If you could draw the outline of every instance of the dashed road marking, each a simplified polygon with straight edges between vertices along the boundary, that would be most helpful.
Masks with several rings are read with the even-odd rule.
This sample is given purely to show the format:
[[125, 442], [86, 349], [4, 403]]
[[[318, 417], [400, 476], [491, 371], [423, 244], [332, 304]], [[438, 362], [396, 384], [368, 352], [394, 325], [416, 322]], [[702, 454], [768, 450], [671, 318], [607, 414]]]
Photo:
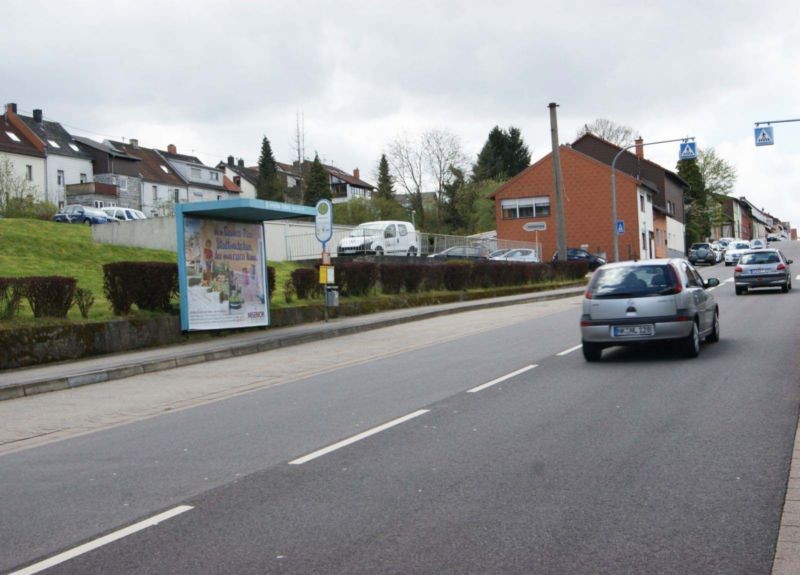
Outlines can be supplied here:
[[10, 575], [32, 575], [45, 570], [120, 539], [174, 517], [194, 508], [187, 505], [182, 505], [99, 538], [22, 569], [11, 573]]
[[480, 385], [468, 390], [467, 393], [475, 393], [502, 382], [514, 377], [520, 374], [528, 371], [537, 367], [537, 364], [532, 364], [515, 371], [495, 379], [486, 383]]
[[556, 354], [556, 356], [564, 356], [577, 350], [582, 348], [582, 344], [579, 344]]
[[378, 426], [326, 447], [289, 462], [290, 465], [300, 465], [368, 437], [429, 412], [427, 409], [421, 409]]

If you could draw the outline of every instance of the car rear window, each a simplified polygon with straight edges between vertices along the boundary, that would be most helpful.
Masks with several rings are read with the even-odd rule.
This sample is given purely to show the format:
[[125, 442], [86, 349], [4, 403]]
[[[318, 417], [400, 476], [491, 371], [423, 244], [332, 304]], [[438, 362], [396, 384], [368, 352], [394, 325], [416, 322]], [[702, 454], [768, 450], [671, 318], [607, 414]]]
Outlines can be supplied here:
[[751, 265], [770, 264], [779, 263], [780, 259], [777, 253], [771, 252], [757, 252], [755, 253], [747, 253], [742, 255], [739, 263], [742, 265]]
[[675, 271], [669, 264], [654, 264], [652, 265], [636, 265], [607, 268], [601, 267], [596, 271], [588, 288], [591, 298], [596, 299], [630, 298], [656, 296], [673, 293], [677, 284]]

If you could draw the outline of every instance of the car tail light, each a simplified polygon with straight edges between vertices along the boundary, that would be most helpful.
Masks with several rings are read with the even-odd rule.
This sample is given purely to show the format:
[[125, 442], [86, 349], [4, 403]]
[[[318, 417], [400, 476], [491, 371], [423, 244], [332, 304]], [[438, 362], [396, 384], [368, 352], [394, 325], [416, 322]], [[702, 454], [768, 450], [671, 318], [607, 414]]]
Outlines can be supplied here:
[[592, 299], [592, 295], [590, 290], [588, 288], [585, 293], [585, 298], [588, 299]]
[[738, 265], [734, 268], [735, 273], [736, 272], [742, 272], [743, 270], [742, 266]]
[[673, 265], [669, 265], [668, 268], [671, 272], [674, 286], [673, 290], [673, 294], [677, 294], [682, 292], [682, 282], [680, 277], [680, 273], [675, 268]]
[[781, 263], [780, 262], [777, 266], [777, 270], [781, 271], [786, 269], [786, 268], [785, 264]]

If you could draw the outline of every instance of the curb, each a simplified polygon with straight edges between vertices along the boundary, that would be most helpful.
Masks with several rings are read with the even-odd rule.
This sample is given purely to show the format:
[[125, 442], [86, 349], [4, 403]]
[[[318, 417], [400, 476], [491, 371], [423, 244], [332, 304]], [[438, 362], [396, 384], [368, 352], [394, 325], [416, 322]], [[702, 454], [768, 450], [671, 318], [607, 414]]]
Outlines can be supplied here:
[[97, 369], [63, 377], [45, 377], [24, 382], [0, 386], [0, 401], [25, 397], [47, 392], [64, 390], [99, 383], [201, 363], [256, 353], [363, 332], [446, 315], [512, 305], [568, 298], [583, 294], [585, 286], [567, 291], [553, 294], [533, 293], [529, 297], [512, 300], [479, 300], [465, 303], [455, 308], [430, 310], [410, 315], [383, 319], [336, 327], [324, 324], [313, 331], [277, 337], [273, 334], [264, 334], [260, 339], [232, 344], [225, 348], [202, 351], [176, 352], [174, 357], [141, 361], [106, 369]]

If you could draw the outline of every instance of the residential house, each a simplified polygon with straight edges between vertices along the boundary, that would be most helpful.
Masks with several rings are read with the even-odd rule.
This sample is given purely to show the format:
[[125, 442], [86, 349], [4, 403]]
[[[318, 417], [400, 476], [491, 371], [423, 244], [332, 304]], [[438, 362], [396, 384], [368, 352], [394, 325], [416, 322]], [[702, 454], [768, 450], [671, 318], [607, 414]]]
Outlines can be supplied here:
[[[360, 171], [358, 168], [354, 169], [352, 175], [334, 166], [323, 164], [331, 190], [332, 203], [342, 203], [357, 198], [370, 199], [376, 187], [360, 179]], [[291, 167], [296, 174], [301, 173], [303, 177], [307, 177], [313, 162], [306, 160], [301, 165], [295, 161]], [[285, 165], [281, 165], [287, 168], [291, 166]]]
[[772, 226], [772, 219], [764, 211], [757, 208], [743, 196], [740, 201], [749, 213], [751, 224], [751, 235], [749, 239], [757, 239], [755, 238], [765, 239]]
[[256, 199], [256, 188], [258, 176], [258, 167], [245, 167], [244, 160], [240, 157], [237, 162], [233, 156], [228, 156], [227, 162], [220, 162], [216, 167], [223, 171], [225, 177], [229, 178], [232, 182], [240, 188], [242, 198]]
[[45, 200], [54, 203], [60, 208], [66, 205], [66, 185], [71, 184], [89, 182], [93, 180], [92, 164], [90, 156], [81, 150], [74, 138], [57, 122], [44, 120], [42, 109], [33, 109], [33, 116], [16, 115], [16, 106], [12, 104], [13, 112], [44, 145], [45, 159]]
[[[684, 194], [689, 185], [675, 173], [649, 160], [644, 157], [644, 141], [640, 137], [635, 143], [635, 153], [625, 151], [620, 154], [615, 164], [617, 169], [634, 177], [643, 185], [654, 191], [653, 200], [653, 228], [655, 257], [681, 257], [685, 255], [685, 221]], [[590, 133], [582, 136], [572, 143], [571, 147], [610, 166], [614, 158], [623, 148]]]
[[169, 166], [173, 169], [186, 184], [186, 196], [177, 197], [177, 202], [191, 202], [238, 198], [241, 194], [241, 189], [231, 179], [226, 176], [224, 171], [216, 167], [210, 167], [203, 164], [197, 157], [178, 153], [175, 145], [170, 144], [166, 151], [158, 150], [159, 155], [167, 161]]
[[130, 139], [128, 143], [113, 141], [109, 142], [112, 146], [128, 155], [139, 159], [138, 168], [138, 174], [141, 181], [140, 201], [141, 209], [147, 216], [165, 216], [174, 214], [174, 204], [179, 202], [181, 198], [188, 198], [188, 188], [187, 184], [162, 156], [154, 149], [140, 146], [137, 139]]
[[69, 203], [77, 203], [99, 207], [118, 206], [141, 210], [141, 195], [142, 181], [140, 175], [141, 160], [116, 147], [109, 141], [100, 142], [80, 136], [74, 136], [78, 146], [90, 159], [94, 177], [93, 181], [80, 184], [70, 184], [67, 188]]
[[0, 119], [0, 163], [9, 162], [12, 176], [18, 180], [26, 184], [26, 188], [32, 192], [33, 200], [44, 201], [46, 197], [45, 145], [27, 126], [16, 114], [16, 104], [8, 104], [5, 112]]
[[[560, 146], [560, 156], [564, 189], [564, 216], [567, 247], [581, 247], [595, 253], [613, 256], [615, 226], [612, 219], [611, 184], [611, 168], [608, 164], [569, 146]], [[543, 257], [548, 259], [557, 249], [556, 209], [553, 188], [553, 156], [549, 153], [498, 188], [491, 197], [496, 201], [497, 239], [540, 243]], [[624, 232], [618, 236], [620, 259], [644, 259], [656, 256], [654, 211], [653, 202], [658, 191], [655, 186], [620, 170], [616, 178], [616, 203], [617, 219], [624, 222]], [[535, 222], [537, 226], [525, 226]]]

